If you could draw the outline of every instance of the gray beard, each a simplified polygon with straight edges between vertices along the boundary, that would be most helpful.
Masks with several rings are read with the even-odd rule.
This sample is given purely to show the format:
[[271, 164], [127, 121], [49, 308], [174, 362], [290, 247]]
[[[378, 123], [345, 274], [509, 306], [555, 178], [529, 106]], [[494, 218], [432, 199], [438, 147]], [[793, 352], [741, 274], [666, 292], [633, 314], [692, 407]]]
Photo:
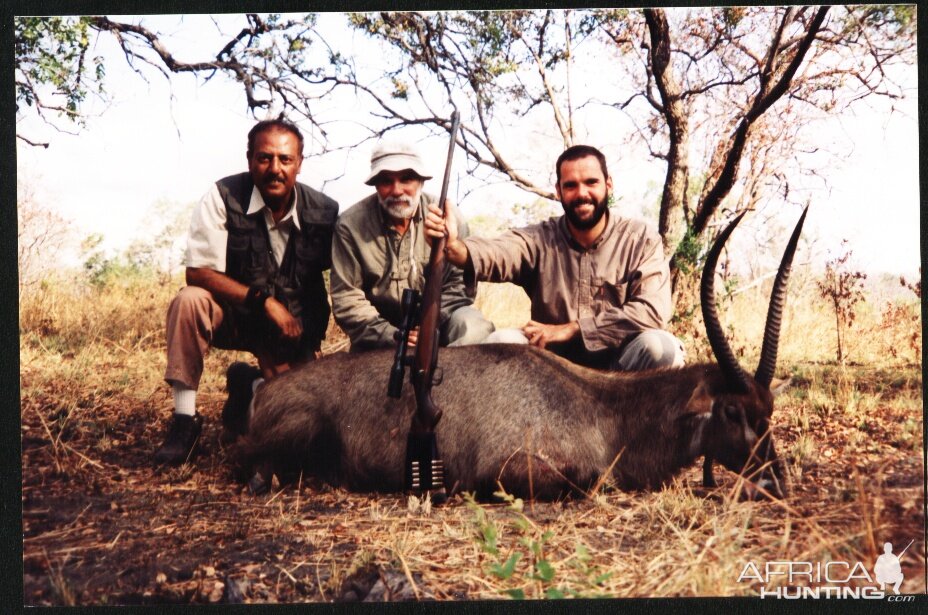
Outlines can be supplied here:
[[394, 219], [403, 220], [412, 218], [418, 208], [419, 200], [419, 195], [412, 197], [404, 197], [381, 199], [378, 194], [378, 202], [385, 212]]

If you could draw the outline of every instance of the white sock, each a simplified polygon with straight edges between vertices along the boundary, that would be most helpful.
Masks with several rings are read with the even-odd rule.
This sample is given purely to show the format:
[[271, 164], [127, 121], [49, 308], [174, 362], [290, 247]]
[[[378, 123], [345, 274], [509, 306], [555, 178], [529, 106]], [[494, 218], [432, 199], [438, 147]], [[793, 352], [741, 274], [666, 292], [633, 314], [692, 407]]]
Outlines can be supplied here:
[[176, 382], [172, 382], [172, 386], [174, 401], [175, 414], [191, 416], [195, 415], [196, 389], [191, 389], [180, 383]]
[[254, 380], [252, 384], [252, 389], [253, 395], [250, 401], [248, 411], [248, 418], [249, 423], [253, 414], [254, 408], [254, 395], [256, 392], [258, 387], [265, 382], [264, 378], [260, 377]]

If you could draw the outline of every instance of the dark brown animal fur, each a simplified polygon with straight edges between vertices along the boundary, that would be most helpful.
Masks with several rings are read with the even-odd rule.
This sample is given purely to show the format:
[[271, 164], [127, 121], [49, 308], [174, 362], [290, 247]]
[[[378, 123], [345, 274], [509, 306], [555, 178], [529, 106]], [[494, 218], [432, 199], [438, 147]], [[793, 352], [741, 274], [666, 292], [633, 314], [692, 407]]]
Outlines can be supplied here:
[[[611, 468], [616, 485], [624, 489], [657, 489], [700, 456], [708, 454], [734, 471], [755, 467], [776, 455], [749, 463], [756, 438], [766, 432], [772, 405], [772, 394], [763, 387], [741, 395], [726, 394], [723, 377], [716, 365], [693, 365], [681, 369], [633, 373], [600, 372], [575, 365], [551, 353], [524, 345], [482, 345], [441, 349], [444, 381], [433, 389], [434, 400], [445, 414], [435, 430], [449, 485], [487, 497], [502, 485], [509, 494], [547, 499], [587, 489]], [[247, 469], [271, 462], [281, 474], [298, 468], [352, 490], [402, 491], [406, 437], [416, 402], [408, 385], [398, 401], [384, 395], [392, 358], [390, 350], [355, 354], [335, 354], [282, 375], [259, 390], [249, 430], [233, 447], [232, 456]]]

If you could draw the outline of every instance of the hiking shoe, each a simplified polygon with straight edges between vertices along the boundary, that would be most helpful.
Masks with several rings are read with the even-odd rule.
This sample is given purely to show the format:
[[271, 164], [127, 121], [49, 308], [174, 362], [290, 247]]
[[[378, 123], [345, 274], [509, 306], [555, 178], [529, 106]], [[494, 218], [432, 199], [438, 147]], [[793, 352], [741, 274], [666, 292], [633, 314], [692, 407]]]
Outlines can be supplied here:
[[248, 425], [248, 412], [253, 394], [252, 387], [254, 380], [261, 377], [261, 372], [258, 368], [243, 362], [235, 362], [228, 367], [227, 374], [227, 383], [228, 397], [223, 408], [221, 418], [223, 426], [222, 442], [227, 444], [233, 441], [236, 437], [245, 433]]
[[192, 459], [196, 452], [202, 425], [202, 416], [198, 414], [191, 416], [174, 413], [164, 442], [154, 455], [156, 463], [175, 466]]

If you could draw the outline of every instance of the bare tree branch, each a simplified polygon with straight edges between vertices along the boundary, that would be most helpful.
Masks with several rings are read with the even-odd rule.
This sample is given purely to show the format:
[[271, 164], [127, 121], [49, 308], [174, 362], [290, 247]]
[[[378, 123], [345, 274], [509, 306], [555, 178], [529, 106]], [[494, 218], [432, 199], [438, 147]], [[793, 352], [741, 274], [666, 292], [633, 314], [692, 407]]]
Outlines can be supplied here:
[[774, 84], [770, 86], [770, 80], [777, 69], [776, 65], [781, 29], [775, 34], [769, 48], [768, 59], [761, 80], [762, 86], [747, 114], [742, 118], [736, 131], [731, 140], [731, 144], [725, 157], [725, 163], [717, 178], [700, 203], [692, 223], [694, 232], [700, 234], [724, 197], [728, 194], [735, 180], [749, 131], [754, 121], [787, 92], [793, 77], [803, 60], [829, 10], [828, 6], [819, 8], [803, 39], [787, 66]]

